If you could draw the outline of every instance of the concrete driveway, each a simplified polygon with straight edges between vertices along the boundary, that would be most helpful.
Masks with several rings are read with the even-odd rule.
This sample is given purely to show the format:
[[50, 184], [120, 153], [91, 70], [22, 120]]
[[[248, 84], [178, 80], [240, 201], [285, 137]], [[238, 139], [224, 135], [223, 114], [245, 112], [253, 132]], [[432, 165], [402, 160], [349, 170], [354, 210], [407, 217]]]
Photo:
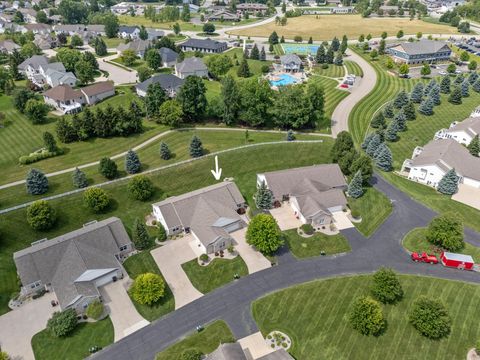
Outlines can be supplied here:
[[263, 256], [259, 251], [257, 251], [246, 242], [245, 234], [247, 229], [245, 228], [230, 234], [235, 241], [237, 243], [235, 247], [238, 252], [246, 264], [249, 272], [249, 274], [271, 267], [270, 261]]
[[55, 310], [60, 311], [58, 307], [51, 307], [51, 300], [56, 300], [54, 293], [47, 293], [42, 297], [32, 301], [4, 315], [0, 316], [0, 347], [10, 355], [12, 359], [34, 360], [34, 355], [31, 346], [31, 339], [37, 333], [45, 329], [47, 322], [51, 315]]
[[303, 223], [298, 219], [296, 217], [294, 211], [289, 204], [284, 203], [280, 208], [276, 208], [269, 210], [270, 213], [276, 220], [280, 229], [283, 231], [300, 227]]
[[120, 67], [107, 62], [112, 60], [118, 57], [118, 53], [101, 59], [98, 59], [99, 69], [108, 72], [108, 76], [107, 79], [113, 81], [116, 86], [118, 85], [136, 83], [137, 81], [137, 71], [133, 70], [129, 71], [124, 69]]
[[345, 230], [343, 229], [353, 228], [354, 226], [350, 220], [345, 212], [341, 211], [337, 211], [332, 213], [336, 228], [339, 230]]
[[472, 207], [476, 209], [480, 210], [480, 189], [470, 186], [463, 184], [459, 184], [458, 192], [452, 196], [452, 199]]
[[114, 342], [118, 341], [124, 337], [149, 324], [137, 311], [129, 297], [127, 291], [129, 278], [125, 277], [124, 279], [108, 284], [99, 289], [104, 303], [107, 308], [108, 308], [110, 317], [114, 327]]
[[190, 244], [195, 241], [192, 235], [187, 235], [180, 239], [170, 241], [164, 245], [151, 251], [151, 253], [167, 283], [174, 294], [175, 302], [175, 310], [203, 296], [191, 283], [181, 266], [184, 263], [196, 258], [197, 257]]

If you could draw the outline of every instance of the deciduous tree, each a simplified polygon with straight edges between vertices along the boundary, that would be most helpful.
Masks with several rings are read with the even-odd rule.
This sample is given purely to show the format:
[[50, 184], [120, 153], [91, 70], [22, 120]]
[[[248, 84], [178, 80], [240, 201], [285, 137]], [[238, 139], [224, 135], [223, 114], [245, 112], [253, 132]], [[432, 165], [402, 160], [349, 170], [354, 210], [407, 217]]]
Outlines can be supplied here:
[[446, 337], [450, 334], [451, 326], [451, 319], [445, 306], [438, 300], [421, 295], [414, 302], [409, 315], [409, 322], [424, 336], [431, 339], [438, 339]]
[[449, 251], [457, 251], [463, 249], [465, 244], [464, 242], [463, 225], [460, 219], [454, 213], [445, 213], [433, 219], [428, 226], [425, 236], [428, 242], [441, 247]]
[[152, 305], [160, 300], [164, 296], [165, 292], [165, 283], [161, 276], [157, 274], [151, 273], [146, 273], [138, 276], [134, 281], [129, 291], [133, 299], [140, 304], [145, 305]]
[[27, 207], [27, 221], [30, 226], [35, 230], [40, 231], [48, 230], [52, 228], [56, 221], [57, 217], [55, 209], [48, 203], [44, 200], [39, 200]]
[[116, 177], [118, 173], [118, 169], [116, 163], [112, 160], [109, 158], [105, 157], [100, 160], [99, 168], [99, 172], [106, 178], [110, 180], [115, 178]]
[[85, 205], [90, 209], [96, 213], [102, 212], [108, 208], [110, 204], [110, 199], [107, 194], [103, 189], [97, 187], [93, 187], [88, 189], [84, 191], [83, 198]]
[[353, 329], [358, 331], [363, 335], [373, 335], [375, 336], [381, 334], [385, 328], [386, 324], [382, 309], [379, 303], [370, 297], [359, 297], [354, 302], [350, 311], [349, 317], [349, 321]]
[[127, 186], [128, 191], [133, 198], [137, 200], [144, 201], [150, 199], [154, 192], [153, 182], [147, 177], [143, 175], [137, 175], [130, 180]]
[[263, 214], [258, 214], [251, 219], [246, 234], [247, 243], [255, 247], [259, 251], [267, 255], [275, 253], [283, 244], [283, 239], [275, 219], [271, 215]]
[[373, 276], [373, 281], [370, 290], [374, 298], [381, 302], [385, 304], [391, 304], [395, 303], [399, 301], [403, 298], [404, 293], [400, 282], [396, 273], [392, 269], [386, 268], [381, 268], [377, 270]]

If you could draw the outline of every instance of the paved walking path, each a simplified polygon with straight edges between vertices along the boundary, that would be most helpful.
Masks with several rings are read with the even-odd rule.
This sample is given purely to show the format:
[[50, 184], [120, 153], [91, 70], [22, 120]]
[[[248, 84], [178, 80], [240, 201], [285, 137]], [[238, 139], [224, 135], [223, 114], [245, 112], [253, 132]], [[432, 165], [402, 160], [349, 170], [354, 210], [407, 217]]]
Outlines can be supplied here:
[[[252, 317], [250, 308], [252, 301], [269, 293], [308, 281], [346, 275], [370, 273], [382, 266], [392, 267], [400, 273], [433, 276], [448, 279], [480, 283], [480, 274], [475, 272], [461, 271], [444, 267], [440, 265], [434, 266], [411, 262], [408, 254], [401, 245], [401, 241], [408, 231], [416, 227], [426, 226], [435, 215], [433, 211], [414, 201], [410, 197], [379, 177], [374, 176], [375, 187], [391, 199], [394, 209], [391, 215], [370, 238], [366, 238], [354, 228], [342, 231], [351, 244], [352, 251], [344, 256], [334, 257], [317, 257], [299, 261], [286, 252], [279, 257], [279, 265], [263, 270], [242, 278], [206, 295], [174, 312], [169, 314], [94, 355], [94, 359], [119, 360], [151, 360], [156, 354], [194, 330], [197, 325], [204, 325], [221, 318], [227, 322], [236, 338], [242, 338], [259, 331]], [[480, 244], [480, 234], [466, 229], [466, 240], [473, 244]]]

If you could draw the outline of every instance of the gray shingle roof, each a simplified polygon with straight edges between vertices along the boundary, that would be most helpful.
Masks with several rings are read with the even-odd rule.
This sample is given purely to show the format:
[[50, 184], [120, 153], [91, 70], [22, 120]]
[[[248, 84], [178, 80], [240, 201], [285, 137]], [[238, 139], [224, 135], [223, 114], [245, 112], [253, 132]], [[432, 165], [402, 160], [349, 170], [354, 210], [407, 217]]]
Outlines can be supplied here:
[[120, 33], [124, 32], [128, 34], [131, 34], [135, 32], [138, 28], [137, 26], [119, 26], [119, 28], [118, 32]]
[[208, 38], [206, 39], [189, 39], [181, 44], [179, 45], [181, 46], [199, 48], [211, 50], [216, 50], [221, 49], [227, 46], [227, 43], [214, 40]]
[[37, 69], [40, 65], [44, 65], [48, 64], [48, 60], [47, 57], [40, 55], [35, 55], [25, 60], [18, 66], [19, 70], [26, 70], [29, 65]]
[[466, 119], [447, 130], [447, 132], [460, 131], [464, 131], [473, 137], [478, 134], [480, 134], [480, 118], [478, 117], [472, 117]]
[[134, 40], [129, 42], [125, 44], [119, 44], [117, 48], [118, 51], [122, 52], [126, 50], [131, 50], [135, 52], [135, 53], [144, 52], [152, 45], [152, 41], [150, 40], [146, 40], [136, 39]]
[[247, 360], [247, 359], [240, 344], [238, 343], [227, 343], [223, 344], [220, 344], [218, 348], [213, 352], [205, 357], [205, 360]]
[[269, 354], [263, 356], [257, 359], [258, 360], [294, 360], [294, 359], [288, 352], [283, 349], [279, 349]]
[[173, 91], [177, 92], [179, 88], [184, 84], [184, 80], [174, 75], [170, 74], [160, 74], [152, 77], [136, 85], [136, 88], [143, 91], [147, 91], [150, 84], [159, 83], [165, 91]]
[[288, 54], [280, 57], [280, 60], [282, 64], [289, 64], [293, 63], [296, 65], [301, 65], [302, 62], [299, 56], [295, 54]]
[[203, 61], [203, 59], [195, 57], [190, 57], [192, 58], [186, 58], [183, 62], [176, 64], [176, 68], [178, 72], [186, 72], [186, 73], [198, 71], [206, 71], [207, 67]]
[[447, 50], [451, 51], [446, 42], [442, 41], [426, 40], [421, 40], [417, 42], [406, 42], [398, 45], [398, 49], [399, 48], [409, 55], [431, 54], [436, 53], [440, 51]]
[[159, 53], [161, 56], [163, 62], [173, 62], [177, 60], [178, 56], [178, 54], [170, 48], [163, 47], [159, 49]]

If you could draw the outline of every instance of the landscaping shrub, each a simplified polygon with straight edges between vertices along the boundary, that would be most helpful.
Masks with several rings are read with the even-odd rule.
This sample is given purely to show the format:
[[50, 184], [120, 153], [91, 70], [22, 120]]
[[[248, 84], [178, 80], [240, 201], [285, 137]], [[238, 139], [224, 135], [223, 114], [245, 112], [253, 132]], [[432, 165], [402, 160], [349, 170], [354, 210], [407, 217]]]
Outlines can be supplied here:
[[302, 231], [306, 234], [308, 235], [312, 235], [314, 233], [314, 229], [312, 225], [310, 224], [303, 224], [301, 227]]
[[153, 195], [154, 191], [153, 183], [150, 179], [143, 175], [139, 175], [132, 178], [127, 185], [127, 189], [134, 199], [142, 201], [148, 200]]
[[158, 226], [157, 237], [158, 241], [162, 242], [166, 240], [167, 240], [167, 233], [165, 229], [161, 223], [158, 223], [157, 228]]
[[63, 151], [59, 149], [53, 152], [51, 152], [44, 148], [42, 148], [28, 155], [21, 156], [19, 159], [19, 163], [22, 165], [25, 165], [37, 162], [41, 160], [57, 156], [63, 154]]
[[47, 323], [47, 330], [55, 337], [65, 337], [75, 329], [78, 323], [76, 311], [72, 309], [69, 309], [62, 312], [54, 312], [52, 316]]
[[409, 322], [424, 336], [431, 339], [439, 339], [449, 335], [451, 328], [451, 321], [447, 310], [441, 302], [435, 299], [431, 299], [423, 295], [417, 298], [414, 302], [409, 317]]
[[26, 189], [28, 194], [35, 195], [39, 195], [43, 194], [47, 192], [49, 186], [47, 177], [39, 170], [33, 168], [29, 170], [26, 179]]
[[97, 320], [101, 317], [104, 311], [104, 306], [99, 300], [95, 300], [89, 304], [86, 310], [86, 315], [90, 318]]
[[201, 254], [200, 256], [200, 260], [203, 262], [206, 262], [210, 259], [209, 258], [207, 254]]
[[55, 209], [54, 209], [44, 200], [39, 200], [28, 206], [27, 211], [27, 221], [30, 226], [35, 230], [47, 230], [52, 228], [55, 223], [57, 218]]
[[353, 306], [350, 312], [349, 319], [351, 326], [362, 334], [365, 335], [373, 335], [375, 336], [380, 335], [385, 328], [386, 322], [383, 315], [383, 312], [379, 303], [370, 297], [359, 297], [354, 301]]
[[359, 211], [356, 209], [352, 209], [351, 212], [351, 216], [356, 219], [357, 219], [361, 217], [360, 211]]
[[189, 349], [182, 352], [180, 359], [181, 360], [201, 360], [203, 356], [203, 353], [195, 349]]
[[72, 174], [72, 179], [73, 185], [77, 188], [83, 188], [88, 186], [88, 180], [84, 172], [77, 168], [76, 167]]
[[140, 304], [145, 305], [151, 305], [160, 300], [164, 296], [165, 290], [165, 285], [164, 281], [161, 276], [156, 274], [150, 273], [146, 273], [140, 275], [136, 278], [129, 291], [133, 299]]
[[398, 278], [395, 272], [391, 269], [381, 268], [373, 275], [373, 282], [371, 288], [371, 292], [374, 298], [381, 302], [385, 304], [399, 302], [402, 298], [404, 293], [402, 287]]
[[118, 174], [118, 170], [117, 166], [115, 162], [109, 158], [103, 158], [100, 160], [99, 171], [105, 178], [106, 178], [110, 180], [114, 179], [117, 175]]
[[0, 360], [9, 360], [11, 359], [9, 355], [7, 355], [9, 354], [3, 351], [0, 351]]
[[434, 218], [430, 223], [427, 229], [426, 238], [429, 242], [450, 251], [457, 251], [463, 249], [465, 244], [464, 242], [463, 225], [460, 219], [454, 213], [446, 213]]
[[95, 212], [101, 212], [108, 208], [109, 204], [110, 204], [110, 200], [107, 194], [103, 189], [94, 187], [89, 189], [85, 190], [83, 197], [84, 202], [89, 208]]

